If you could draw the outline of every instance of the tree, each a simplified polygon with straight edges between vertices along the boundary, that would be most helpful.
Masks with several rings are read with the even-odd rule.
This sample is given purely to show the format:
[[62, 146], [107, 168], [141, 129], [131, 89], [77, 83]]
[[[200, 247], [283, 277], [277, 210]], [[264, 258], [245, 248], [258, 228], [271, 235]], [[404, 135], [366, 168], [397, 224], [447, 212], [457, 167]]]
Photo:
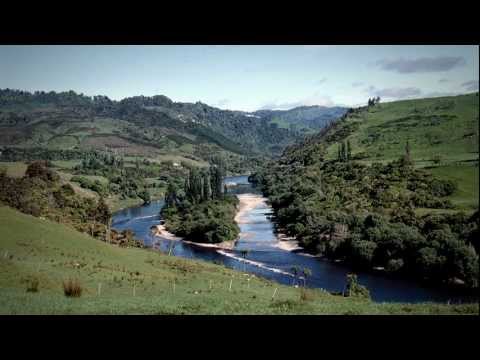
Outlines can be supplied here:
[[295, 283], [295, 281], [300, 271], [300, 269], [298, 265], [295, 265], [291, 267], [291, 269], [293, 273], [294, 277], [292, 285], [296, 284]]
[[166, 207], [172, 207], [177, 205], [178, 201], [177, 190], [174, 184], [170, 181], [168, 183], [167, 189], [165, 193], [165, 199]]
[[353, 241], [351, 245], [352, 257], [356, 264], [361, 266], [368, 267], [372, 264], [374, 253], [378, 245], [372, 241], [360, 240], [358, 241]]
[[[247, 256], [249, 252], [249, 250], [247, 249], [242, 249], [240, 252], [242, 257], [243, 257], [245, 261]], [[246, 263], [244, 260], [244, 273], [246, 270]]]
[[306, 287], [306, 281], [307, 277], [312, 275], [312, 271], [308, 268], [304, 268], [302, 271], [303, 276], [304, 280], [304, 287]]
[[204, 174], [203, 179], [203, 190], [202, 197], [204, 201], [211, 199], [211, 190], [210, 185], [211, 187], [210, 180], [208, 174]]
[[211, 173], [210, 178], [211, 187], [212, 199], [217, 199], [222, 197], [222, 191], [223, 173], [222, 168], [217, 165], [215, 165], [210, 168]]
[[359, 297], [370, 298], [370, 294], [367, 288], [359, 284], [358, 281], [357, 275], [352, 273], [350, 273], [346, 275], [346, 282], [345, 289], [343, 293], [344, 297]]
[[90, 217], [92, 221], [90, 228], [92, 238], [94, 235], [95, 229], [97, 222], [106, 226], [105, 241], [109, 240], [110, 230], [110, 223], [112, 215], [109, 208], [102, 197], [101, 197], [95, 207], [92, 210], [91, 208]]
[[45, 181], [58, 181], [60, 178], [58, 174], [51, 170], [47, 166], [47, 161], [36, 161], [29, 165], [26, 170], [25, 176], [31, 178], [39, 178]]
[[347, 160], [347, 156], [346, 143], [344, 142], [343, 141], [340, 145], [339, 160], [341, 161], [345, 161]]
[[111, 218], [112, 215], [108, 206], [105, 202], [103, 198], [104, 197], [101, 197], [98, 202], [97, 206], [95, 210], [94, 215], [95, 220], [96, 220], [105, 225], [109, 226]]
[[349, 140], [348, 139], [346, 143], [347, 155], [347, 160], [350, 160], [351, 158], [351, 144]]
[[410, 145], [408, 140], [407, 140], [405, 148], [405, 153], [403, 157], [401, 158], [401, 162], [403, 166], [409, 166], [413, 165], [413, 162], [411, 156], [411, 150]]
[[150, 194], [148, 190], [144, 189], [144, 190], [138, 193], [138, 197], [140, 197], [144, 202], [144, 204], [150, 204], [151, 200], [151, 198]]

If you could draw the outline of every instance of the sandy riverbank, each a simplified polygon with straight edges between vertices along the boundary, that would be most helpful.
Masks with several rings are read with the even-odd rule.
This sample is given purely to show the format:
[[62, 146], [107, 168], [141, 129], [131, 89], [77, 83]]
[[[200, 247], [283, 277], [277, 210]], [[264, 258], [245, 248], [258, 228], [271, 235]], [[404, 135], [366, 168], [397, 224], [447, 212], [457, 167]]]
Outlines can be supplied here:
[[[238, 195], [239, 200], [239, 210], [234, 220], [239, 224], [244, 224], [248, 222], [248, 220], [244, 218], [246, 214], [255, 208], [266, 203], [266, 200], [263, 196], [254, 194], [242, 194]], [[279, 241], [274, 246], [283, 250], [288, 251], [294, 251], [303, 250], [303, 248], [299, 246], [298, 242], [292, 237], [287, 237], [286, 235], [279, 233], [277, 237]], [[243, 237], [253, 236], [254, 235], [246, 232], [239, 234]]]
[[284, 234], [280, 233], [277, 236], [278, 242], [275, 246], [283, 250], [288, 251], [294, 251], [303, 250], [303, 248], [299, 246], [299, 242], [293, 237], [289, 237]]
[[166, 230], [165, 225], [156, 225], [154, 231], [154, 235], [166, 239], [170, 240], [181, 241], [185, 243], [201, 247], [219, 249], [225, 249], [230, 250], [234, 248], [236, 241], [228, 241], [216, 244], [201, 243], [189, 241], [177, 236]]
[[[239, 225], [248, 223], [247, 215], [257, 207], [266, 204], [266, 200], [263, 196], [254, 194], [238, 194], [239, 202], [238, 212], [235, 217], [235, 220]], [[189, 241], [174, 235], [166, 230], [164, 225], [155, 225], [156, 229], [154, 231], [154, 235], [160, 237], [170, 240], [174, 240], [181, 241], [188, 244], [201, 247], [217, 249], [232, 250], [236, 244], [236, 240], [232, 241], [228, 241], [216, 244], [201, 243]], [[277, 235], [278, 241], [274, 246], [286, 251], [294, 251], [303, 250], [303, 248], [298, 245], [298, 241], [281, 233]], [[241, 231], [240, 236], [246, 238], [254, 236], [254, 233], [242, 232]]]
[[250, 194], [239, 194], [237, 196], [239, 200], [239, 209], [235, 217], [235, 221], [239, 224], [246, 223], [246, 221], [244, 218], [245, 214], [252, 210], [261, 204], [265, 203], [265, 198], [260, 195]]

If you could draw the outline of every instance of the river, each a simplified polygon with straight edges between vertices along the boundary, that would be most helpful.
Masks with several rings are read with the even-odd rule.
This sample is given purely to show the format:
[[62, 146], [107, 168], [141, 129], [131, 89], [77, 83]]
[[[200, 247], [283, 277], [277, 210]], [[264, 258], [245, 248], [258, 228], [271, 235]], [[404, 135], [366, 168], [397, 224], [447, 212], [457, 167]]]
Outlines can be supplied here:
[[[346, 266], [300, 252], [287, 251], [278, 247], [278, 240], [274, 232], [274, 227], [268, 216], [271, 212], [271, 208], [263, 201], [244, 215], [240, 224], [241, 235], [233, 250], [218, 250], [161, 238], [152, 234], [150, 228], [160, 223], [160, 210], [164, 204], [163, 200], [157, 200], [148, 205], [128, 208], [115, 213], [112, 220], [112, 227], [117, 230], [132, 229], [136, 238], [143, 241], [146, 246], [168, 252], [170, 246], [174, 245], [172, 255], [186, 258], [199, 259], [206, 261], [221, 263], [230, 268], [254, 274], [289, 286], [298, 281], [292, 274], [292, 267], [309, 268], [312, 274], [306, 280], [306, 286], [320, 288], [333, 292], [338, 292], [343, 290], [346, 274], [351, 270]], [[414, 303], [430, 301], [437, 302], [457, 302], [466, 301], [466, 298], [455, 296], [442, 289], [427, 288], [416, 282], [407, 280], [388, 277], [381, 273], [368, 273], [356, 272], [360, 283], [368, 288], [374, 301], [381, 302], [401, 302]], [[237, 194], [261, 194], [249, 184], [246, 176], [226, 177], [225, 182], [235, 182], [237, 186], [230, 188], [229, 192]], [[246, 257], [242, 257], [242, 250], [248, 250]]]

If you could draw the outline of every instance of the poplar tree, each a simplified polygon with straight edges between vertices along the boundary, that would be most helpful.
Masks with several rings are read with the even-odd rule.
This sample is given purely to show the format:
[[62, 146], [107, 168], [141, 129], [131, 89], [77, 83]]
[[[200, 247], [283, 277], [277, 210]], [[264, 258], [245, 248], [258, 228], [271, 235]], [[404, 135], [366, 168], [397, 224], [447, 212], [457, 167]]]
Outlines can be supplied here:
[[203, 200], [205, 201], [207, 201], [212, 198], [211, 197], [210, 180], [208, 175], [206, 172], [203, 177]]
[[341, 145], [341, 160], [344, 161], [346, 160], [346, 149], [345, 142], [342, 142]]

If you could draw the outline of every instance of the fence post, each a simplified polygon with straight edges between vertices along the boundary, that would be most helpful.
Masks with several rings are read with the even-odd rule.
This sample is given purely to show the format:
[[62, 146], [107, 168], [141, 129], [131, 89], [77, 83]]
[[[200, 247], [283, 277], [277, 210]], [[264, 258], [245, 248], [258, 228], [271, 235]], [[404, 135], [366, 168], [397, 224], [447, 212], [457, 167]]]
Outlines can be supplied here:
[[277, 289], [276, 287], [272, 296], [272, 300], [274, 300], [275, 294], [276, 296]]

